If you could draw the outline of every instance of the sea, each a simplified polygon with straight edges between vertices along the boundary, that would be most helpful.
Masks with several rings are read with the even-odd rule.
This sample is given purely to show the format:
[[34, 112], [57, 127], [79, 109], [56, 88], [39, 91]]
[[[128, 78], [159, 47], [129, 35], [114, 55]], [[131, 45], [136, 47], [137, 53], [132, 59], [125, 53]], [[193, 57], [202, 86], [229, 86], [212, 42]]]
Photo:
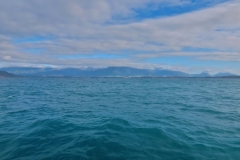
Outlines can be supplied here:
[[0, 82], [0, 160], [134, 160], [232, 160], [240, 160], [240, 79], [235, 78], [4, 78]]

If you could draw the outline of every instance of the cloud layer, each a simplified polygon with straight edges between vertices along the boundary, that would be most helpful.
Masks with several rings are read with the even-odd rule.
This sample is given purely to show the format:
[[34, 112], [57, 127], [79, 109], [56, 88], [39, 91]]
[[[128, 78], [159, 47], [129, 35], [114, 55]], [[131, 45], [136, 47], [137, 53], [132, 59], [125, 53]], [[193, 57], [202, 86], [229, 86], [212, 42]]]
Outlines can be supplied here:
[[[229, 1], [217, 4], [217, 1], [212, 1], [213, 5], [207, 6], [203, 9], [175, 15], [171, 16], [163, 15], [140, 19], [142, 15], [138, 11], [144, 11], [149, 12], [166, 7], [182, 7], [190, 5], [194, 3], [189, 0], [111, 0], [101, 0], [97, 1], [93, 0], [34, 0], [30, 1], [26, 0], [17, 1], [9, 0], [0, 0], [0, 61], [5, 65], [9, 64], [14, 65], [21, 64], [30, 65], [34, 64], [39, 65], [73, 66], [80, 67], [85, 67], [89, 66], [98, 67], [113, 66], [156, 67], [168, 67], [168, 65], [148, 63], [149, 59], [165, 57], [191, 57], [199, 60], [203, 62], [207, 60], [231, 62], [240, 62], [240, 1]], [[177, 63], [175, 67], [179, 67]]]

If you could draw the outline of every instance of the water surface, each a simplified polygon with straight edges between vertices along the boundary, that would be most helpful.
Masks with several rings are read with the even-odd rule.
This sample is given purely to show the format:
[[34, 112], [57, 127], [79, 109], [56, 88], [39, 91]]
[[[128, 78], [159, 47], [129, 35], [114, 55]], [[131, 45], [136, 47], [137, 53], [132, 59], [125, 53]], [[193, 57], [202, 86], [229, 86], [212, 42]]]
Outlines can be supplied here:
[[51, 78], [14, 78], [12, 79], [0, 79], [0, 157], [4, 160], [54, 160], [103, 159], [101, 160], [113, 159], [120, 160], [128, 159], [193, 160], [240, 160], [240, 79], [174, 78]]

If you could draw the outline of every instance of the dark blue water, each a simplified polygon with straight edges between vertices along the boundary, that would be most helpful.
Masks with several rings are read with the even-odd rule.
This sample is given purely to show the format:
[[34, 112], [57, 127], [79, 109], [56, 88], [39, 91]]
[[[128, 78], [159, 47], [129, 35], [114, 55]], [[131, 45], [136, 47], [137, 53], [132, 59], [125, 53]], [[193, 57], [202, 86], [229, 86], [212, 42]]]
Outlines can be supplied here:
[[173, 79], [169, 78], [163, 79], [132, 78], [128, 79], [120, 78], [103, 78], [99, 79], [89, 78], [79, 78], [74, 79], [68, 78], [44, 79], [19, 78], [15, 79], [0, 79], [0, 160], [57, 160], [100, 159], [104, 160], [111, 159], [121, 160], [128, 159], [134, 159], [151, 160], [155, 159], [172, 160], [240, 160], [240, 79]]

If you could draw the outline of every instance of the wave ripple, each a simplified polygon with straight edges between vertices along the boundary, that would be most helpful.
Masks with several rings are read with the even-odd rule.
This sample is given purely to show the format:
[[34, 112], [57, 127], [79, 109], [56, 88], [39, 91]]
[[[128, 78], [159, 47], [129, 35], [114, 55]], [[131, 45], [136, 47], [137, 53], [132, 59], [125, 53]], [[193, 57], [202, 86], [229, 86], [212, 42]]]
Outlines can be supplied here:
[[106, 160], [110, 159], [123, 160], [127, 159], [198, 160], [237, 160], [240, 156], [240, 86], [240, 80], [236, 79], [149, 79], [134, 78], [126, 79], [116, 78], [86, 79], [82, 78], [56, 79], [52, 78], [38, 79], [18, 78], [20, 79], [1, 79], [0, 88], [0, 157], [4, 160], [46, 160], [57, 159], [61, 160], [96, 159]]

